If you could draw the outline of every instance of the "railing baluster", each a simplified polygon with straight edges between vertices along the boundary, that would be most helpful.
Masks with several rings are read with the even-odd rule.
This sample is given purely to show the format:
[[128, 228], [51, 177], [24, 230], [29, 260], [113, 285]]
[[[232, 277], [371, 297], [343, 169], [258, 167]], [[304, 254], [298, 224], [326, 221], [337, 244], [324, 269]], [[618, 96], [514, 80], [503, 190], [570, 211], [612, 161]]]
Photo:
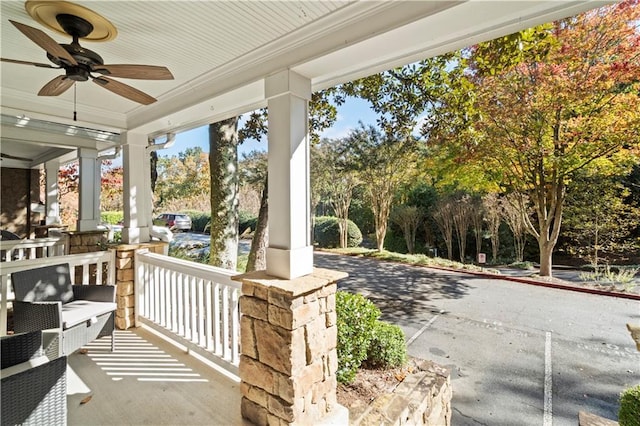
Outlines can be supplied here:
[[171, 329], [172, 324], [171, 323], [171, 281], [173, 277], [173, 272], [169, 269], [165, 269], [165, 280], [164, 284], [165, 302], [164, 308], [165, 310], [165, 321], [167, 329]]
[[159, 318], [160, 298], [159, 288], [160, 276], [160, 268], [156, 265], [154, 265], [153, 293], [153, 315], [152, 320], [159, 323]]
[[213, 303], [214, 313], [214, 332], [215, 340], [214, 349], [214, 353], [218, 355], [222, 355], [221, 336], [221, 314], [220, 312], [221, 308], [220, 291], [221, 293], [220, 284], [216, 282], [214, 289], [214, 299]]
[[180, 286], [180, 299], [179, 301], [180, 305], [181, 321], [181, 325], [180, 336], [186, 336], [187, 331], [187, 315], [186, 302], [188, 299], [188, 292], [186, 287], [188, 284], [188, 277], [183, 274]]
[[231, 327], [231, 349], [232, 355], [231, 362], [236, 365], [239, 361], [239, 338], [240, 334], [239, 325], [239, 289], [232, 289], [232, 303], [231, 310], [232, 314]]
[[223, 303], [222, 316], [223, 334], [222, 338], [223, 344], [223, 359], [230, 359], [229, 334], [229, 287], [225, 286], [223, 289]]
[[190, 282], [190, 304], [189, 309], [191, 314], [190, 323], [190, 340], [196, 342], [196, 334], [197, 330], [196, 321], [196, 308], [197, 304], [195, 288], [197, 284], [197, 280], [195, 277], [191, 277]]
[[212, 316], [212, 289], [213, 285], [214, 285], [212, 281], [207, 281], [205, 291], [205, 319], [206, 323], [205, 338], [205, 346], [207, 350], [212, 351], [213, 349], [213, 323], [214, 319]]
[[172, 325], [171, 330], [176, 333], [178, 333], [177, 308], [177, 281], [181, 276], [182, 274], [174, 271], [172, 274], [171, 285], [171, 311]]

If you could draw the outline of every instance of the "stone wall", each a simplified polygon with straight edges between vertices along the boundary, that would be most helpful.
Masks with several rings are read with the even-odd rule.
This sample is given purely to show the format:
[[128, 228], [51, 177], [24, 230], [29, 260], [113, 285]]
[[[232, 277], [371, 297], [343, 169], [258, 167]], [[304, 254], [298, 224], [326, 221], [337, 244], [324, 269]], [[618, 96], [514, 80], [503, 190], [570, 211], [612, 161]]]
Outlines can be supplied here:
[[411, 359], [411, 371], [398, 386], [393, 393], [378, 396], [369, 406], [360, 407], [356, 410], [350, 409], [350, 426], [376, 425], [382, 424], [391, 426], [416, 425], [447, 426], [451, 424], [451, 407], [452, 391], [449, 371], [445, 368], [427, 360]]
[[135, 277], [134, 260], [134, 254], [137, 249], [147, 249], [151, 252], [160, 254], [164, 254], [167, 243], [161, 242], [154, 242], [152, 243], [147, 243], [127, 245], [117, 245], [110, 248], [116, 249], [116, 300], [117, 304], [116, 317], [116, 328], [123, 330], [132, 327], [135, 323], [135, 305], [134, 282]]
[[240, 299], [241, 321], [241, 356], [239, 369], [242, 397], [241, 409], [243, 417], [258, 425], [302, 425], [321, 424], [327, 417], [343, 415], [343, 421], [348, 421], [348, 412], [336, 402], [337, 332], [335, 303], [336, 281], [347, 275], [340, 272], [317, 269], [311, 275], [291, 280], [276, 279], [268, 276], [263, 272], [250, 273], [236, 278], [242, 280], [242, 295]]

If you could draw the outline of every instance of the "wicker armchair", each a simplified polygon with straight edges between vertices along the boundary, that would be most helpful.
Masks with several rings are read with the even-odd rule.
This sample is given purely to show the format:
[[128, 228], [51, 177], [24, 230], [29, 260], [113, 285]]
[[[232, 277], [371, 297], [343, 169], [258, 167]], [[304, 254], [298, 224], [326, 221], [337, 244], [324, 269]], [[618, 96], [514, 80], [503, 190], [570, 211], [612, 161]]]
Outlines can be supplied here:
[[50, 361], [44, 355], [42, 348], [42, 335], [40, 331], [0, 337], [1, 368], [0, 373], [1, 379], [1, 413], [0, 417], [2, 426], [7, 425], [34, 425], [38, 424], [57, 425], [65, 425], [67, 419], [66, 372], [67, 359], [63, 356]]
[[115, 311], [117, 306], [115, 302], [115, 286], [103, 285], [71, 285], [70, 269], [68, 264], [60, 264], [16, 272], [10, 276], [15, 295], [13, 304], [14, 314], [14, 329], [17, 333], [39, 330], [47, 330], [44, 336], [51, 336], [53, 331], [54, 338], [45, 338], [45, 351], [50, 358], [70, 354], [98, 337], [111, 335], [111, 350], [114, 351]]

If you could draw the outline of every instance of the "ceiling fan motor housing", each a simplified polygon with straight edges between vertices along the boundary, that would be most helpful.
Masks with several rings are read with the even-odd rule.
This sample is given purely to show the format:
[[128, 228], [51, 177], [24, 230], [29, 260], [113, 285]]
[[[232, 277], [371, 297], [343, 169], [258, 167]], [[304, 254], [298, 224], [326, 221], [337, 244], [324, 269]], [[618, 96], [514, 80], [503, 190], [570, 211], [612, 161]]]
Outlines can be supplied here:
[[92, 24], [86, 20], [78, 16], [69, 14], [66, 14], [56, 14], [56, 20], [67, 34], [71, 35], [74, 39], [79, 38], [83, 38], [87, 36], [92, 32], [94, 28]]

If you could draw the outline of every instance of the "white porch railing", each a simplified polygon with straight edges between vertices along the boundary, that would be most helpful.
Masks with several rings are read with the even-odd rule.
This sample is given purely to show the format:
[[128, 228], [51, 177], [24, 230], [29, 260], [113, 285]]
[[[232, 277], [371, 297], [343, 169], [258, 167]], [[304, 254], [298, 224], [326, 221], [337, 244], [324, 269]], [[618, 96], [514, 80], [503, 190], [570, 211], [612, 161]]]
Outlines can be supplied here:
[[230, 279], [238, 273], [224, 269], [151, 253], [141, 250], [135, 254], [136, 275], [135, 282], [136, 306], [136, 322], [141, 321], [157, 329], [160, 327], [180, 337], [180, 341], [234, 374], [238, 372], [240, 339], [239, 330], [239, 299], [241, 284]]
[[56, 256], [61, 256], [67, 254], [69, 250], [69, 239], [67, 235], [62, 237], [13, 240], [4, 240], [0, 241], [0, 251], [1, 261], [5, 262], [29, 259], [44, 258]]
[[[0, 288], [0, 335], [6, 335], [7, 329], [7, 320], [8, 302], [14, 300], [14, 295], [10, 283], [11, 274], [20, 271], [38, 268], [44, 266], [68, 263], [72, 272], [71, 280], [76, 284], [86, 284], [93, 283], [101, 285], [115, 285], [115, 253], [112, 249], [108, 251], [103, 251], [63, 256], [59, 256], [4, 262], [0, 265], [0, 273], [1, 277]], [[74, 275], [76, 268], [81, 268], [81, 272], [82, 279], [80, 283], [75, 280], [76, 275]]]

